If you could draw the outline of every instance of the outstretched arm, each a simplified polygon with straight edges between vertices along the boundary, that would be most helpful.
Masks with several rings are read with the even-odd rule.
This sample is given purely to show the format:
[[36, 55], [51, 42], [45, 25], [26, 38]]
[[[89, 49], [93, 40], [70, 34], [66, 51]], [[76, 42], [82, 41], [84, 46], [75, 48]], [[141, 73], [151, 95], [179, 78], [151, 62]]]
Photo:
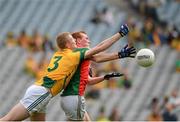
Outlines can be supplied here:
[[115, 43], [116, 42], [122, 37], [128, 34], [129, 30], [127, 25], [123, 25], [120, 27], [120, 31], [119, 32], [115, 34], [111, 37], [103, 41], [93, 48], [89, 50], [85, 53], [85, 59], [90, 58], [94, 55], [101, 52], [105, 50]]
[[128, 45], [125, 46], [125, 47], [118, 52], [110, 53], [104, 53], [106, 52], [99, 53], [95, 55], [92, 56], [91, 60], [96, 62], [99, 63], [109, 61], [118, 59], [123, 58], [129, 57], [133, 58], [135, 57], [136, 49], [133, 47], [128, 47]]
[[91, 78], [93, 77], [89, 77], [88, 81], [88, 85], [93, 85], [101, 82], [105, 80], [109, 80], [110, 78], [123, 76], [124, 75], [116, 72], [112, 72], [114, 73], [110, 73], [103, 76], [95, 77]]
[[98, 77], [92, 77], [94, 78], [90, 77], [89, 77], [88, 81], [88, 85], [93, 85], [101, 82], [104, 81], [104, 76], [100, 76]]
[[102, 53], [98, 53], [98, 54], [91, 56], [93, 57], [89, 59], [93, 61], [95, 62], [98, 63], [109, 61], [110, 61], [114, 60], [119, 59], [118, 52], [111, 53], [107, 53], [103, 52]]

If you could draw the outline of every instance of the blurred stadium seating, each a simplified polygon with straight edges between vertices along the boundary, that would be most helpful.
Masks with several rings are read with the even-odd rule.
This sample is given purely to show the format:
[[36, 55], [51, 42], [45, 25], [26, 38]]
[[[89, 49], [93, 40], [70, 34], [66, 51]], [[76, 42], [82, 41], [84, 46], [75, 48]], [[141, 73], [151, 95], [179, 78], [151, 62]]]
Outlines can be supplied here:
[[[0, 36], [1, 44], [5, 43], [6, 34], [10, 31], [14, 32], [16, 36], [24, 29], [31, 35], [36, 28], [42, 35], [48, 33], [54, 40], [57, 33], [66, 31], [85, 30], [93, 41], [91, 45], [94, 46], [100, 41], [111, 35], [118, 30], [120, 24], [124, 23], [128, 13], [119, 10], [102, 0], [0, 0]], [[148, 106], [152, 98], [155, 97], [163, 98], [163, 96], [169, 95], [173, 89], [180, 87], [180, 74], [174, 71], [175, 67], [175, 62], [178, 58], [179, 52], [166, 45], [164, 45], [157, 47], [152, 44], [149, 48], [155, 52], [156, 61], [154, 65], [147, 69], [139, 67], [133, 59], [126, 59], [123, 61], [119, 61], [120, 65], [128, 70], [129, 75], [133, 78], [133, 86], [130, 90], [120, 89], [113, 89], [105, 88], [100, 91], [100, 99], [92, 101], [87, 101], [87, 109], [93, 121], [99, 117], [99, 111], [101, 107], [105, 106], [105, 115], [109, 117], [114, 107], [118, 109], [122, 115], [124, 120], [146, 120], [147, 116], [150, 112]], [[24, 73], [24, 67], [28, 54], [27, 50], [23, 49], [20, 47], [13, 47], [9, 48], [1, 45], [0, 52], [0, 65], [1, 69], [0, 74], [0, 116], [4, 115], [9, 111], [11, 107], [17, 103], [24, 94], [25, 91], [28, 86], [34, 82], [34, 78]], [[160, 20], [176, 25], [180, 31], [180, 3], [169, 2], [161, 6], [157, 9]], [[109, 27], [104, 24], [95, 25], [89, 22], [93, 14], [94, 10], [98, 5], [99, 10], [105, 6], [108, 6], [114, 8], [116, 13], [115, 20], [115, 24], [111, 27]], [[64, 113], [60, 107], [59, 96], [57, 96], [49, 103], [47, 111], [47, 120], [51, 121], [64, 120], [66, 119]], [[120, 45], [126, 43], [126, 38], [110, 49], [115, 50], [119, 49]], [[180, 118], [180, 113], [177, 114]], [[179, 96], [180, 94], [180, 88], [179, 90]]]

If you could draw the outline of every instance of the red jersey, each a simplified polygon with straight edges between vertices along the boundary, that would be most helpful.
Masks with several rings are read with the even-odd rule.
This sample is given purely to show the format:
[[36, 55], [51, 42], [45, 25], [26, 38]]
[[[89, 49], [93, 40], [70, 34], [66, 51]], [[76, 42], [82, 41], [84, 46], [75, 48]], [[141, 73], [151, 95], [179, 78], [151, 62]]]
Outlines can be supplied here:
[[71, 79], [71, 80], [68, 85], [64, 90], [61, 96], [77, 95], [83, 96], [85, 91], [86, 86], [88, 82], [89, 73], [90, 67], [89, 69], [90, 65], [90, 60], [84, 60], [79, 66], [76, 71], [74, 75]]
[[89, 73], [90, 61], [88, 60], [86, 60], [82, 62], [80, 70], [80, 80], [79, 91], [79, 95], [82, 96], [84, 95], [84, 93], [86, 86], [88, 82]]

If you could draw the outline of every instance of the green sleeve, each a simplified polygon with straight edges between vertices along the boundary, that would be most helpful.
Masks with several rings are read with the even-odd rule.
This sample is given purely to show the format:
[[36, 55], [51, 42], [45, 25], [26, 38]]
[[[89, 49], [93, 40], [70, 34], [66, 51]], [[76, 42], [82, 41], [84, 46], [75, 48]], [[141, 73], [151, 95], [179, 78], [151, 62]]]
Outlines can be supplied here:
[[78, 52], [79, 50], [80, 54], [80, 62], [82, 62], [84, 60], [85, 54], [86, 51], [90, 49], [87, 48], [76, 48], [74, 51], [74, 52]]

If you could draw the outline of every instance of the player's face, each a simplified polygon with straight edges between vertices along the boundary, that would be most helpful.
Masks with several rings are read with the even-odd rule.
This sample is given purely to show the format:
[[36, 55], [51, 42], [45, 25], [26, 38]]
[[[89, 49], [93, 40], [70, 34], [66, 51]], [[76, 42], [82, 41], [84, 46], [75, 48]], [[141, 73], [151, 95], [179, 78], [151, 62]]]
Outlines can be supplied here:
[[89, 47], [90, 43], [89, 37], [85, 34], [83, 33], [80, 35], [83, 36], [79, 39], [79, 43], [78, 47]]

